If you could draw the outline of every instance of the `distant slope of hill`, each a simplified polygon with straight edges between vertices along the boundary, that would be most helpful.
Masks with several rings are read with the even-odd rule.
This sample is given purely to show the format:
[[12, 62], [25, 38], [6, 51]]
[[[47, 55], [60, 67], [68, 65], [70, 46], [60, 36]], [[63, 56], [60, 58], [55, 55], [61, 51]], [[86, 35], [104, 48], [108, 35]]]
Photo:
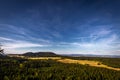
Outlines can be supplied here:
[[97, 57], [110, 58], [120, 58], [120, 55], [99, 55], [95, 54], [97, 55], [93, 54], [61, 54], [64, 56], [77, 57]]
[[34, 52], [36, 53], [30, 52], [26, 52], [28, 53], [24, 53], [23, 56], [36, 57], [55, 57], [60, 56], [52, 52]]
[[9, 58], [7, 57], [9, 56], [5, 55], [0, 54], [0, 59], [2, 59]]
[[3, 57], [5, 57], [1, 54], [0, 53], [0, 58]]

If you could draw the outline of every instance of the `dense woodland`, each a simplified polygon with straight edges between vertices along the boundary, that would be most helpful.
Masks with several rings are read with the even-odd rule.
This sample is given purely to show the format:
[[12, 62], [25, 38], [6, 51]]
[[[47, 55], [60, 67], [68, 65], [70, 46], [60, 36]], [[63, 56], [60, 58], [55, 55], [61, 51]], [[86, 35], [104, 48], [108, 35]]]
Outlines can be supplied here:
[[120, 80], [120, 71], [116, 71], [102, 68], [92, 67], [88, 65], [72, 64], [66, 64], [54, 61], [55, 60], [29, 60], [18, 58], [4, 58], [2, 59], [1, 57], [0, 62], [0, 80]]

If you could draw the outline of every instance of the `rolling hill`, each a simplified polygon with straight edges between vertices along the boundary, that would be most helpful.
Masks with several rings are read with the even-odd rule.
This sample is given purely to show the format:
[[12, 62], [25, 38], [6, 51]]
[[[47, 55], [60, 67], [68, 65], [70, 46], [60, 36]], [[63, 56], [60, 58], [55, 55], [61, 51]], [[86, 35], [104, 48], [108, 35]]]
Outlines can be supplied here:
[[27, 53], [22, 54], [22, 56], [35, 57], [57, 57], [60, 56], [52, 52], [34, 52], [36, 53], [31, 52], [27, 52]]

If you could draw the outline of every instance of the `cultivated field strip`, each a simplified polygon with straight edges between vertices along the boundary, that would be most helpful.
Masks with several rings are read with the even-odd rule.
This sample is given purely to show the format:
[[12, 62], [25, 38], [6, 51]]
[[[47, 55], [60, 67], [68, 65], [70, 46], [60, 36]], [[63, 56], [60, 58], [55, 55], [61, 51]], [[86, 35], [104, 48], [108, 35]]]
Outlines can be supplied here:
[[63, 63], [75, 63], [79, 64], [92, 66], [96, 67], [100, 67], [114, 70], [119, 71], [120, 71], [120, 68], [115, 68], [105, 65], [98, 61], [94, 61], [86, 60], [80, 60], [66, 59], [59, 59], [61, 60], [56, 60]]
[[83, 60], [77, 60], [69, 59], [65, 58], [67, 59], [63, 59], [60, 57], [30, 57], [26, 59], [36, 60], [41, 59], [43, 60], [44, 59], [48, 60], [49, 59], [55, 60], [59, 62], [66, 63], [72, 63], [84, 65], [88, 65], [91, 66], [104, 68], [113, 70], [120, 71], [120, 68], [114, 68], [103, 64], [99, 61]]

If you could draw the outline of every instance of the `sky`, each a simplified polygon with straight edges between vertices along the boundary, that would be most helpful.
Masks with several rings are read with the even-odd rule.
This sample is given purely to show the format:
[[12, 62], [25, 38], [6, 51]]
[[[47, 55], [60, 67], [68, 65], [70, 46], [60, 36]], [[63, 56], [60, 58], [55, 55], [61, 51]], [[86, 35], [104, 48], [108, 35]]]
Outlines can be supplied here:
[[45, 51], [54, 52], [58, 54], [85, 54], [106, 55], [120, 55], [120, 0], [0, 0], [0, 42], [3, 46], [1, 47], [4, 48], [6, 53], [19, 54], [26, 52], [31, 52]]

